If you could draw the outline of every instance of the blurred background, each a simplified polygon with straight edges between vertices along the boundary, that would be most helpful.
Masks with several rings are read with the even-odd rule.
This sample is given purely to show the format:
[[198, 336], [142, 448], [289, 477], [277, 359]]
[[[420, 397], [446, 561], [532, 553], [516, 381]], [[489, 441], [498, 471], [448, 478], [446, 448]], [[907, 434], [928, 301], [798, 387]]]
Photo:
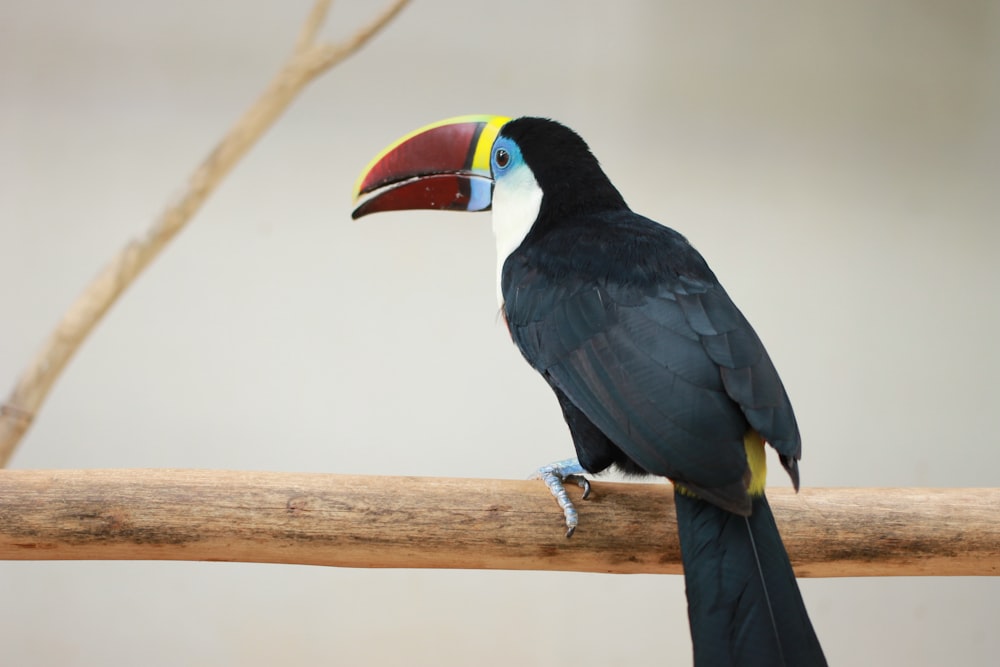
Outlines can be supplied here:
[[[520, 358], [496, 316], [493, 243], [488, 214], [400, 213], [351, 222], [351, 187], [360, 169], [388, 142], [425, 123], [463, 113], [551, 115], [581, 132], [634, 209], [684, 232], [705, 256], [766, 343], [793, 399], [804, 436], [803, 483], [809, 486], [998, 486], [1000, 223], [1000, 3], [899, 0], [741, 3], [468, 1], [415, 2], [363, 51], [315, 82], [233, 173], [189, 227], [111, 311], [63, 375], [11, 465], [16, 468], [181, 467], [524, 479], [537, 465], [572, 455], [572, 445], [551, 391]], [[690, 664], [682, 577], [519, 572], [381, 571], [243, 564], [146, 562], [2, 562], [0, 568], [3, 663], [11, 665], [545, 665]], [[82, 287], [128, 239], [141, 234], [234, 120], [258, 95], [292, 46], [311, 2], [0, 0], [0, 393], [8, 389]], [[994, 664], [1000, 649], [1000, 578], [802, 580], [803, 595], [832, 665]], [[334, 7], [326, 36], [345, 37], [376, 12], [379, 3], [343, 0]], [[770, 483], [788, 484], [775, 465]]]

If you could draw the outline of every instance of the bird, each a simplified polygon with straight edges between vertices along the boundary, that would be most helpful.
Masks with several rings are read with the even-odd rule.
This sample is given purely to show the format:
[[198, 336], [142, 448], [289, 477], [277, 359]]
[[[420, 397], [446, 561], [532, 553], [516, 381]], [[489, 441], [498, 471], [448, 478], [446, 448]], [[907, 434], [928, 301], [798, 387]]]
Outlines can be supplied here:
[[377, 212], [420, 209], [491, 212], [497, 248], [497, 295], [503, 319], [518, 350], [554, 391], [578, 456], [538, 469], [564, 510], [568, 536], [576, 529], [580, 517], [565, 491], [565, 482], [588, 483], [579, 476], [614, 468], [628, 475], [667, 477], [673, 484], [695, 666], [815, 666], [827, 664], [765, 494], [766, 470], [765, 443], [771, 446], [798, 491], [801, 436], [787, 392], [761, 340], [698, 251], [679, 231], [632, 211], [587, 144], [575, 131], [549, 118], [476, 115], [451, 118], [419, 128], [388, 146], [369, 163], [355, 184], [355, 219]]

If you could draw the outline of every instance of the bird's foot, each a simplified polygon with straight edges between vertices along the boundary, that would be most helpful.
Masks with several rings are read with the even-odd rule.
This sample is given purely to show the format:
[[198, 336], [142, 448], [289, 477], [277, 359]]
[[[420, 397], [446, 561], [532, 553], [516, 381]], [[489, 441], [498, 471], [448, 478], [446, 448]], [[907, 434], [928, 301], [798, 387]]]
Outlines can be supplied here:
[[569, 497], [565, 489], [564, 483], [575, 483], [584, 490], [583, 499], [587, 499], [591, 491], [591, 484], [582, 474], [586, 472], [577, 459], [566, 459], [541, 467], [532, 475], [531, 479], [540, 479], [545, 482], [553, 496], [563, 510], [567, 529], [566, 535], [567, 539], [572, 536], [578, 524], [578, 512]]

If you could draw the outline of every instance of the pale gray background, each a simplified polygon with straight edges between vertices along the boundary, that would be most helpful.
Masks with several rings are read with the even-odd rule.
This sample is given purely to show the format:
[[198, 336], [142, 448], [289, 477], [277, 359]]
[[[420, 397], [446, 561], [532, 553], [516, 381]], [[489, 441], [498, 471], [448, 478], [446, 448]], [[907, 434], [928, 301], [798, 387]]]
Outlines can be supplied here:
[[[461, 113], [545, 114], [583, 133], [633, 207], [684, 232], [700, 248], [765, 340], [793, 398], [804, 436], [803, 483], [812, 486], [998, 486], [998, 228], [1000, 157], [1000, 8], [996, 2], [473, 2], [417, 2], [366, 50], [315, 84], [237, 169], [195, 221], [111, 311], [63, 376], [13, 462], [16, 468], [174, 467], [523, 478], [537, 465], [572, 454], [570, 441], [549, 388], [520, 360], [496, 317], [493, 244], [488, 215], [397, 214], [350, 222], [350, 189], [360, 168], [389, 141], [424, 123]], [[0, 563], [0, 631], [3, 665], [645, 665], [688, 664], [690, 652], [681, 577], [449, 571], [385, 571], [200, 563], [7, 563]], [[3, 0], [0, 14], [0, 392], [6, 390], [72, 299], [125, 239], [142, 232], [220, 135], [257, 95], [290, 47], [310, 3], [219, 0], [164, 2]], [[1000, 579], [803, 580], [803, 593], [832, 664], [994, 664], [1000, 649]], [[335, 7], [330, 34], [344, 35], [375, 11], [376, 3], [344, 2]]]

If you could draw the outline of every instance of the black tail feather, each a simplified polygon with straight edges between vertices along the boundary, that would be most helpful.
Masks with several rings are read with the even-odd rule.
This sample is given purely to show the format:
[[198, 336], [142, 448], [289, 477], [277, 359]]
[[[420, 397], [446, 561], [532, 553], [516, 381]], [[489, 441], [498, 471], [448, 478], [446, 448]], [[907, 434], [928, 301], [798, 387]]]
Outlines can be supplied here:
[[740, 516], [688, 495], [675, 492], [675, 497], [687, 592], [690, 624], [696, 665], [701, 667], [756, 666], [813, 667], [827, 664], [804, 606], [791, 566], [765, 496], [754, 498], [751, 517]]

